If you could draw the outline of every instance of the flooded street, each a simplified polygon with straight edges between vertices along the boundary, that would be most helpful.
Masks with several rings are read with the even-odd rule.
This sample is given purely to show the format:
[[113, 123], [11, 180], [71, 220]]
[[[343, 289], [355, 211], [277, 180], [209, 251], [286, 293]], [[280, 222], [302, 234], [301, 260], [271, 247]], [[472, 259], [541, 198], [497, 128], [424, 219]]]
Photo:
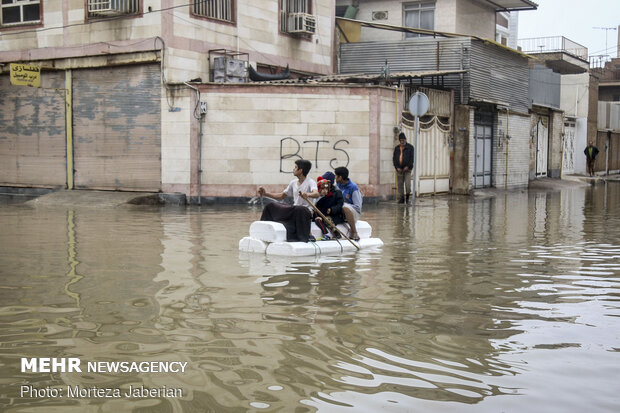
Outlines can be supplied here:
[[[72, 208], [0, 204], [0, 366], [0, 412], [463, 412], [618, 412], [620, 403], [620, 183], [612, 182], [589, 187], [568, 188], [557, 192], [513, 192], [492, 197], [443, 197], [418, 199], [415, 208], [389, 203], [365, 206], [363, 217], [386, 245], [380, 250], [325, 257], [289, 258], [239, 253], [237, 244], [260, 214], [260, 208], [242, 205], [190, 207], [125, 206], [114, 208]], [[159, 362], [187, 363], [184, 372], [131, 371], [127, 372], [85, 371], [87, 361]], [[67, 389], [88, 389], [94, 387], [121, 390], [139, 387], [181, 389], [182, 397], [163, 395], [144, 397], [106, 397], [68, 394]], [[22, 372], [21, 357], [80, 358], [83, 372]], [[60, 395], [25, 392], [20, 387], [62, 390]]]

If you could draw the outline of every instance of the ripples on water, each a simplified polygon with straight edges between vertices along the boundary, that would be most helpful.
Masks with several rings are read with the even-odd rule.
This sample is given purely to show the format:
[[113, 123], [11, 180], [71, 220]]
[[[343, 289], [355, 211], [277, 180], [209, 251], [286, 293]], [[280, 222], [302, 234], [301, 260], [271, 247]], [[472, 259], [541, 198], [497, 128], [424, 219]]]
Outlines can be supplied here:
[[[0, 268], [1, 406], [8, 411], [82, 411], [98, 409], [145, 412], [318, 411], [322, 412], [507, 411], [606, 412], [619, 411], [620, 275], [620, 187], [612, 185], [550, 193], [517, 192], [493, 198], [442, 197], [421, 199], [415, 209], [393, 204], [366, 207], [364, 215], [385, 245], [381, 252], [361, 252], [340, 257], [281, 258], [238, 253], [237, 243], [261, 211], [248, 207], [69, 209], [0, 205]], [[51, 357], [136, 361], [163, 360], [188, 361], [186, 374], [108, 374], [94, 373], [21, 374], [19, 357]], [[183, 387], [185, 398], [130, 400], [19, 398], [17, 382], [40, 386], [93, 385], [126, 388], [130, 385]]]

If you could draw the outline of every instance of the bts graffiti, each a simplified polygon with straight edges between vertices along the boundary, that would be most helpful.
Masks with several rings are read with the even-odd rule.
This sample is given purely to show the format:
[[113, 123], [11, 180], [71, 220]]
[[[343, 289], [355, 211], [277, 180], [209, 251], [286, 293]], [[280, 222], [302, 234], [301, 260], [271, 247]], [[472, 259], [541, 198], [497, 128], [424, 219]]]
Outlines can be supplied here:
[[343, 146], [348, 145], [349, 141], [345, 139], [341, 139], [335, 142], [329, 149], [325, 149], [325, 144], [329, 144], [329, 140], [305, 140], [301, 143], [297, 140], [291, 137], [287, 137], [280, 140], [280, 172], [289, 174], [292, 170], [284, 170], [284, 161], [292, 158], [299, 159], [304, 159], [299, 152], [306, 152], [314, 150], [313, 166], [316, 168], [325, 168], [319, 164], [319, 152], [321, 152], [321, 158], [322, 162], [326, 158], [325, 154], [325, 150], [331, 151], [330, 156], [335, 156], [328, 161], [330, 169], [334, 169], [339, 166], [348, 166], [350, 158]]

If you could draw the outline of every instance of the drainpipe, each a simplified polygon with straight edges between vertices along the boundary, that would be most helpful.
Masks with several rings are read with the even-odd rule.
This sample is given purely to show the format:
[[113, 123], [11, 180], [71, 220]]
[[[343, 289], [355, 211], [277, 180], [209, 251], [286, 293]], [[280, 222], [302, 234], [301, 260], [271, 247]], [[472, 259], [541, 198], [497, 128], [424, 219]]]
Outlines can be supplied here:
[[505, 190], [509, 189], [508, 188], [508, 175], [509, 153], [509, 110], [507, 107], [506, 112], [506, 135], [505, 139], [506, 143], [506, 160], [505, 165], [506, 163], [505, 170]]
[[203, 122], [205, 114], [201, 112], [199, 121], [198, 154], [198, 205], [201, 206], [201, 193], [202, 179], [201, 181], [202, 173], [202, 149], [203, 127]]
[[[460, 98], [459, 104], [463, 105], [463, 96], [464, 80], [464, 76], [463, 71], [459, 73], [460, 83], [460, 87], [459, 94], [460, 92], [459, 100]], [[462, 46], [461, 44], [460, 57], [460, 70], [462, 71], [463, 69], [464, 48], [463, 44]]]
[[65, 110], [66, 132], [66, 173], [67, 189], [70, 190], [74, 189], [74, 170], [73, 147], [73, 137], [72, 122], [73, 118], [72, 109], [72, 69], [65, 70]]
[[611, 136], [611, 132], [609, 129], [607, 132], [607, 138], [605, 150], [606, 150], [606, 174], [608, 177], [609, 173], [609, 148]]

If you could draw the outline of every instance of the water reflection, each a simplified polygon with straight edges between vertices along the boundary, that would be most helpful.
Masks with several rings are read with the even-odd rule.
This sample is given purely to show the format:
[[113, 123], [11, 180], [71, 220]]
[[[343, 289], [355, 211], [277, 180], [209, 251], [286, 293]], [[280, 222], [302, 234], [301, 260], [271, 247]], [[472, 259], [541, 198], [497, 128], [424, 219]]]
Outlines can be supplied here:
[[[367, 208], [364, 217], [386, 244], [380, 252], [361, 252], [340, 256], [290, 258], [238, 253], [237, 243], [261, 212], [244, 206], [197, 208], [130, 207], [105, 210], [92, 209], [34, 208], [24, 205], [0, 206], [0, 274], [4, 280], [0, 293], [0, 361], [3, 365], [0, 402], [4, 410], [105, 408], [123, 411], [330, 411], [523, 411], [534, 405], [545, 411], [614, 411], [620, 403], [612, 382], [620, 372], [618, 354], [620, 249], [619, 188], [612, 185], [547, 193], [517, 192], [490, 198], [449, 197], [420, 199], [416, 208], [390, 204]], [[19, 358], [36, 356], [128, 361], [188, 361], [185, 374], [20, 373]], [[106, 400], [84, 399], [20, 398], [16, 382], [40, 386], [97, 385], [126, 388], [130, 385], [183, 387], [184, 397]], [[583, 397], [584, 389], [597, 397]]]

